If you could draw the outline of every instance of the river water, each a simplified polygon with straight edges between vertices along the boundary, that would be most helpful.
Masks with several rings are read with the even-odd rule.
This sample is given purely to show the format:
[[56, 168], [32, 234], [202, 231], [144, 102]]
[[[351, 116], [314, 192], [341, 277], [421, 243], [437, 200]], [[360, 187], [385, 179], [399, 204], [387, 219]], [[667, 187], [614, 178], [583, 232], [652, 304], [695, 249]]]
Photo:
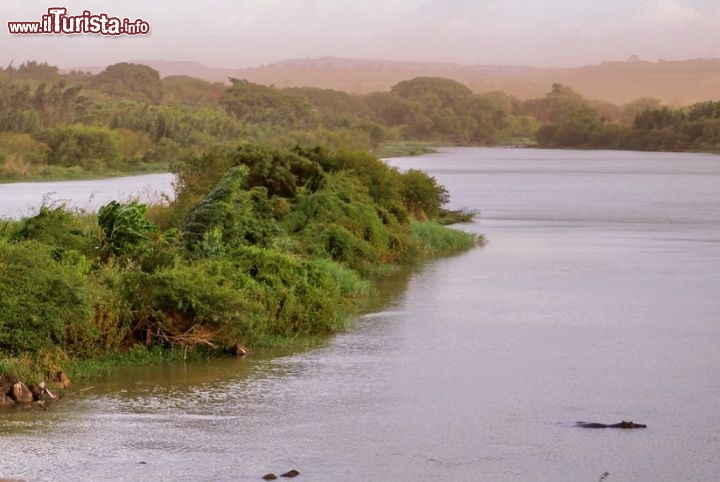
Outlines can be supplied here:
[[121, 201], [138, 200], [145, 203], [160, 202], [174, 196], [173, 184], [174, 175], [167, 173], [161, 173], [98, 180], [43, 182], [31, 182], [0, 184], [0, 218], [17, 219], [26, 216], [34, 215], [43, 204], [50, 206], [64, 205], [73, 209], [93, 212], [103, 205], [114, 200]]
[[[394, 166], [425, 169], [450, 189], [453, 206], [480, 210], [477, 220], [462, 229], [486, 234], [490, 244], [457, 256], [432, 261], [384, 282], [375, 305], [349, 331], [311, 346], [204, 364], [176, 364], [119, 371], [43, 412], [0, 412], [0, 475], [35, 480], [259, 480], [264, 473], [297, 469], [306, 481], [599, 481], [712, 481], [720, 474], [720, 160], [709, 155], [459, 148], [421, 157], [389, 160]], [[573, 426], [578, 421], [615, 423], [623, 419], [648, 424], [645, 430], [582, 429]]]

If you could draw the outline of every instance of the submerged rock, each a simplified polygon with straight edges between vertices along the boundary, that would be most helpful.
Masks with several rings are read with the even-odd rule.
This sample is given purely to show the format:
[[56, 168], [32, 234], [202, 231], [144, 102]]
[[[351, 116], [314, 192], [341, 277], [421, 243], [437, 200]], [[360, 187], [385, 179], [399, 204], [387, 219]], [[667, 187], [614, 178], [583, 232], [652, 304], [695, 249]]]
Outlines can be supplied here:
[[68, 388], [71, 384], [70, 380], [67, 376], [63, 371], [59, 371], [56, 376], [56, 381], [59, 386], [64, 389]]
[[44, 381], [35, 386], [36, 385], [30, 386], [30, 390], [33, 394], [35, 401], [43, 401], [49, 399], [55, 399], [56, 397], [47, 387], [46, 383]]
[[237, 343], [230, 347], [229, 352], [233, 355], [237, 357], [243, 357], [249, 353], [249, 349]]
[[[18, 405], [18, 408], [37, 408], [46, 409], [44, 401], [57, 399], [58, 391], [51, 391], [48, 385], [45, 381], [28, 386], [16, 377], [5, 374], [0, 374], [0, 407]], [[57, 382], [52, 384], [53, 390], [66, 388], [71, 384], [68, 378], [64, 373], [60, 372], [55, 376], [50, 376]]]
[[26, 385], [18, 380], [11, 388], [10, 395], [16, 403], [32, 403], [34, 400], [34, 395]]
[[9, 376], [5, 374], [0, 374], [0, 394], [9, 395], [13, 385], [19, 381], [17, 378]]

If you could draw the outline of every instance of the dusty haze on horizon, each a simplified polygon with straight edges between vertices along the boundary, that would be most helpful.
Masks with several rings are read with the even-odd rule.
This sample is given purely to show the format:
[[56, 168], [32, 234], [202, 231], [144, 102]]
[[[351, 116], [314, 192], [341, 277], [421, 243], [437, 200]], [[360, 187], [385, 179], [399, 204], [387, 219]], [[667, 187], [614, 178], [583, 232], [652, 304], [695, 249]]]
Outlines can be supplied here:
[[[624, 60], [635, 54], [645, 60], [720, 57], [720, 3], [715, 0], [462, 0], [428, 1], [390, 0], [365, 2], [340, 0], [210, 0], [201, 4], [195, 1], [127, 0], [121, 3], [93, 0], [54, 2], [0, 0], [0, 16], [3, 32], [0, 41], [0, 65], [35, 60], [63, 67], [105, 65], [122, 61], [160, 59], [174, 61], [198, 61], [209, 66], [235, 68], [257, 66], [291, 58], [310, 58], [326, 56], [491, 65], [576, 66], [611, 60]], [[149, 36], [104, 37], [96, 35], [9, 35], [6, 21], [39, 21], [48, 8], [57, 4], [67, 7], [69, 15], [80, 15], [84, 10], [132, 19], [141, 18], [152, 25]]]

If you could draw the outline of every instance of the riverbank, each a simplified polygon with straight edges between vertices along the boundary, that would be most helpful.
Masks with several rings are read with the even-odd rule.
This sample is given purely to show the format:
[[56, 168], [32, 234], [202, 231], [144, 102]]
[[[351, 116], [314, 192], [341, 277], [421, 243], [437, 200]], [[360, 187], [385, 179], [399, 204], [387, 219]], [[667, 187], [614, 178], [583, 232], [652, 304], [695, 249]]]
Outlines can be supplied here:
[[167, 162], [141, 162], [115, 169], [105, 167], [79, 166], [81, 165], [68, 166], [33, 164], [17, 164], [7, 160], [0, 162], [0, 184], [22, 183], [29, 182], [47, 182], [77, 180], [94, 180], [121, 177], [163, 173], [168, 172], [170, 167]]
[[50, 373], [62, 370], [77, 380], [118, 365], [191, 357], [214, 357], [249, 349], [293, 343], [303, 337], [325, 336], [345, 329], [361, 302], [373, 294], [373, 281], [399, 267], [430, 256], [447, 254], [476, 245], [480, 238], [414, 219], [439, 217], [447, 192], [431, 178], [419, 172], [400, 173], [368, 154], [278, 150], [246, 145], [240, 149], [214, 152], [189, 163], [179, 174], [179, 197], [169, 205], [149, 207], [135, 202], [105, 204], [96, 215], [73, 213], [62, 207], [42, 207], [36, 216], [0, 225], [0, 283], [8, 287], [0, 303], [0, 349], [8, 355], [0, 364], [0, 371], [37, 384]]
[[374, 154], [381, 158], [404, 157], [416, 156], [426, 154], [437, 152], [437, 148], [445, 145], [446, 143], [439, 141], [397, 141], [395, 142], [388, 142], [381, 146]]
[[[201, 362], [224, 357], [245, 356], [245, 352], [238, 353], [230, 347], [220, 350], [206, 346], [200, 346], [188, 351], [187, 345], [171, 344], [167, 346], [156, 345], [149, 347], [139, 343], [126, 350], [121, 349], [88, 358], [67, 357], [62, 353], [60, 365], [51, 361], [50, 369], [61, 369], [74, 381], [84, 383], [113, 370], [122, 367], [184, 361]], [[315, 345], [332, 333], [346, 329], [362, 307], [372, 303], [377, 294], [375, 290], [376, 281], [392, 275], [400, 266], [386, 266], [367, 279], [351, 279], [350, 283], [358, 286], [344, 287], [351, 300], [337, 326], [327, 333], [311, 335], [290, 334], [283, 336], [265, 335], [242, 347], [250, 355], [255, 349], [286, 348]], [[485, 242], [483, 237], [444, 227], [434, 221], [413, 221], [412, 228], [414, 243], [419, 254], [413, 263], [419, 262], [437, 257], [452, 256]], [[0, 375], [19, 380], [32, 380], [27, 384], [34, 385], [53, 377], [47, 366], [26, 353], [17, 357], [10, 357], [0, 360]], [[65, 388], [52, 384], [56, 390]], [[349, 300], [334, 300], [344, 304]], [[0, 394], [10, 398], [10, 393]], [[1, 402], [0, 406], [10, 406]]]
[[[67, 166], [32, 164], [16, 165], [7, 161], [0, 164], [0, 184], [86, 180], [98, 180], [102, 179], [165, 173], [172, 167], [166, 162], [142, 162], [126, 166], [122, 169], [110, 169], [103, 167], [93, 168], [93, 166]], [[436, 149], [447, 144], [441, 141], [395, 141], [385, 143], [372, 153], [380, 158], [416, 156], [436, 152]]]

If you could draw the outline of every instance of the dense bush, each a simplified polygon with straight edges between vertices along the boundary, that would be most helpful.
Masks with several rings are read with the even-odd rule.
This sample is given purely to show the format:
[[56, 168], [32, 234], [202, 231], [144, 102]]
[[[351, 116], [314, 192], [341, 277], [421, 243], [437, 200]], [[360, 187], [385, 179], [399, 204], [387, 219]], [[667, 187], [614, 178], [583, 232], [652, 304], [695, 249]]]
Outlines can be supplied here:
[[248, 169], [244, 166], [238, 166], [229, 170], [226, 174], [207, 196], [190, 209], [183, 222], [181, 234], [188, 250], [193, 251], [198, 250], [208, 254], [219, 254], [229, 247], [235, 247], [243, 244], [267, 246], [278, 232], [277, 225], [272, 216], [272, 207], [269, 201], [266, 188], [262, 187], [242, 188], [247, 185]]
[[209, 274], [203, 264], [181, 264], [151, 273], [135, 271], [124, 274], [120, 282], [119, 291], [130, 309], [129, 330], [130, 343], [142, 343], [149, 347], [152, 343], [177, 344], [186, 347], [202, 344], [215, 347], [216, 338], [229, 326], [233, 324], [243, 304], [240, 294], [226, 283], [220, 276]]
[[228, 253], [227, 257], [215, 260], [209, 264], [209, 268], [230, 282], [232, 287], [241, 294], [246, 303], [245, 310], [232, 332], [246, 340], [258, 340], [267, 335], [289, 337], [305, 334], [327, 334], [337, 331], [345, 326], [351, 305], [349, 296], [356, 293], [344, 293], [336, 278], [337, 270], [328, 270], [329, 265], [306, 260], [275, 250], [261, 249], [254, 247], [243, 247]]
[[11, 237], [13, 241], [35, 240], [54, 247], [57, 256], [67, 250], [76, 251], [90, 257], [97, 246], [98, 239], [94, 236], [88, 216], [84, 216], [70, 211], [63, 205], [54, 206], [42, 205], [36, 215], [26, 218], [19, 222], [17, 228]]
[[113, 131], [105, 127], [101, 127], [82, 125], [70, 125], [52, 129], [39, 134], [38, 138], [48, 146], [48, 151], [46, 162], [51, 165], [56, 165], [67, 167], [78, 165], [89, 171], [97, 171], [101, 172], [110, 168], [117, 168], [121, 159], [121, 154], [119, 138]]
[[150, 234], [157, 231], [156, 227], [145, 218], [146, 206], [134, 201], [124, 204], [113, 201], [101, 207], [98, 213], [98, 224], [102, 233], [102, 243], [101, 248], [104, 255], [112, 254], [117, 256], [121, 255], [132, 256], [145, 248], [150, 242]]
[[393, 235], [392, 229], [402, 230], [398, 223], [384, 223], [362, 183], [355, 177], [343, 172], [328, 176], [321, 187], [317, 192], [299, 196], [296, 201], [295, 209], [283, 219], [282, 223], [287, 232], [300, 238], [308, 253], [320, 257], [328, 256], [353, 268], [362, 270], [382, 259], [389, 261], [392, 257], [390, 240]]
[[122, 62], [110, 66], [92, 78], [91, 85], [105, 93], [115, 97], [130, 98], [143, 102], [156, 103], [160, 102], [163, 96], [163, 86], [158, 72], [149, 66]]
[[137, 343], [176, 345], [186, 348], [202, 345], [218, 348], [226, 348], [238, 343], [257, 346], [271, 341], [276, 337], [289, 337], [332, 333], [345, 326], [354, 297], [367, 291], [368, 287], [356, 274], [330, 263], [303, 260], [276, 250], [253, 247], [238, 247], [222, 256], [191, 263], [182, 263], [153, 273], [131, 272], [123, 275], [120, 290], [130, 309], [130, 336]]
[[76, 252], [74, 256], [57, 256], [57, 248], [34, 241], [26, 241], [22, 243], [10, 243], [0, 240], [0, 284], [3, 288], [0, 298], [0, 351], [14, 355], [28, 353], [36, 355], [54, 353], [59, 350], [72, 355], [85, 355], [93, 353], [94, 342], [99, 335], [93, 323], [93, 311], [94, 297], [87, 281], [89, 265], [83, 256]]
[[437, 183], [435, 179], [418, 170], [411, 169], [402, 174], [400, 191], [405, 201], [406, 206], [409, 212], [419, 218], [435, 217], [439, 214], [440, 208], [449, 201], [449, 195], [446, 189]]

